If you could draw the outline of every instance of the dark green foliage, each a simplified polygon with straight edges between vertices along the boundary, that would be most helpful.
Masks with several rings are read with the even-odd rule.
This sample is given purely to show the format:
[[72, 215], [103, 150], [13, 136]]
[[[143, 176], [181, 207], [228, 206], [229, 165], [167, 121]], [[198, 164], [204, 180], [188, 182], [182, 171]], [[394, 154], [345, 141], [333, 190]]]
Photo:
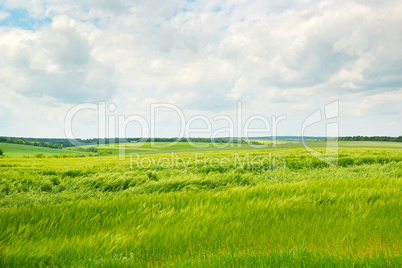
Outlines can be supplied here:
[[[402, 136], [395, 137], [383, 136], [369, 136], [371, 137], [365, 136], [347, 136], [345, 137], [341, 137], [335, 138], [339, 141], [378, 141], [397, 142], [402, 142]], [[333, 140], [335, 139], [330, 139]]]

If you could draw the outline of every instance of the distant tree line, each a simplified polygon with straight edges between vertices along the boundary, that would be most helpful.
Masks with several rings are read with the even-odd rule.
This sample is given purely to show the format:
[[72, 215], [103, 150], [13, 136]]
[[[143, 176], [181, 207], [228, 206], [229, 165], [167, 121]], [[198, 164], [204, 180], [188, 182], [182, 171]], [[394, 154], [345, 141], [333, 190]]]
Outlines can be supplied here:
[[28, 145], [42, 147], [46, 147], [50, 148], [59, 149], [63, 148], [62, 144], [54, 143], [45, 139], [43, 139], [31, 141], [29, 139], [21, 138], [1, 137], [0, 138], [0, 142], [9, 143], [19, 144], [24, 145]]
[[348, 136], [344, 137], [341, 137], [328, 139], [331, 140], [335, 140], [337, 139], [339, 141], [377, 141], [396, 142], [402, 142], [402, 136], [395, 137], [383, 136], [374, 136], [370, 137], [366, 136]]
[[[120, 138], [112, 139], [100, 139], [96, 138], [88, 139], [76, 139], [72, 141], [68, 139], [48, 138], [26, 138], [4, 137], [0, 137], [0, 142], [10, 143], [35, 146], [52, 148], [59, 149], [76, 146], [78, 144], [84, 145], [111, 144], [115, 143], [138, 142], [185, 142], [189, 141], [193, 142], [216, 143], [231, 143], [252, 144], [257, 145], [261, 143], [254, 141], [247, 141], [243, 139], [235, 138], [232, 139], [228, 138], [214, 138], [216, 139], [208, 138], [134, 138], [118, 139]], [[96, 152], [96, 148], [91, 147], [89, 148], [84, 148], [83, 151]]]
[[[77, 139], [73, 140], [56, 138], [26, 138], [4, 137], [0, 137], [0, 142], [35, 146], [41, 147], [45, 147], [59, 149], [76, 146], [76, 144], [86, 145], [97, 144], [101, 143], [108, 144], [110, 139]], [[90, 147], [92, 148], [83, 148], [82, 152], [83, 151], [96, 152], [96, 148]]]

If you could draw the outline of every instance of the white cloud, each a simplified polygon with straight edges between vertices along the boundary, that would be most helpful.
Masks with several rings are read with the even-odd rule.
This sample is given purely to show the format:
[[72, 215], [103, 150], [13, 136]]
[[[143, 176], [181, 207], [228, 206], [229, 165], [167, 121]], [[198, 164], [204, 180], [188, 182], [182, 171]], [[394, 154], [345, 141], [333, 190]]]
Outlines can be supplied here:
[[352, 112], [353, 115], [360, 116], [382, 116], [380, 117], [389, 116], [397, 116], [402, 117], [402, 110], [400, 109], [402, 101], [402, 89], [399, 90], [394, 92], [389, 92], [383, 93], [367, 96], [360, 102], [359, 106], [355, 108]]
[[0, 11], [0, 22], [8, 18], [10, 14], [8, 12]]
[[1, 34], [3, 38], [0, 42], [3, 48], [2, 60], [0, 64], [0, 90], [10, 90], [23, 95], [39, 98], [48, 96], [53, 98], [57, 101], [73, 103], [85, 101], [93, 101], [110, 98], [114, 93], [116, 86], [113, 68], [100, 62], [92, 53], [93, 48], [90, 39], [94, 27], [75, 21], [64, 16], [54, 17], [52, 24], [43, 27], [40, 32], [25, 31], [18, 28], [5, 29]]

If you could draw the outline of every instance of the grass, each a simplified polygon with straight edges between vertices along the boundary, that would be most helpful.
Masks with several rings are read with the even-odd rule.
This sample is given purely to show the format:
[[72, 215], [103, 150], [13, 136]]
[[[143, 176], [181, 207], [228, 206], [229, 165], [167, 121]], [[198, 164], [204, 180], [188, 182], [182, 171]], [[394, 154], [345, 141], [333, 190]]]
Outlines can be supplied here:
[[[111, 155], [118, 155], [122, 152], [124, 154], [129, 155], [130, 153], [143, 154], [152, 154], [176, 152], [190, 152], [219, 151], [223, 150], [246, 149], [251, 149], [253, 148], [246, 144], [232, 144], [224, 143], [220, 144], [218, 143], [214, 144], [210, 143], [194, 142], [195, 143], [183, 142], [174, 143], [168, 142], [156, 142], [153, 144], [149, 142], [144, 143], [125, 143], [105, 145], [93, 146], [101, 149], [106, 150], [111, 152]], [[93, 147], [91, 146], [81, 146], [84, 147]], [[75, 149], [72, 147], [68, 149]]]
[[250, 140], [252, 141], [259, 142], [257, 143], [270, 145], [274, 144], [278, 144], [277, 145], [281, 144], [296, 143], [300, 143], [296, 141], [280, 140], [266, 140], [260, 139], [262, 140], [256, 139], [258, 140]]
[[[128, 155], [131, 153], [142, 154], [155, 154], [176, 152], [174, 153], [183, 152], [201, 152], [216, 151], [239, 150], [266, 149], [273, 148], [277, 149], [304, 148], [303, 143], [291, 141], [276, 141], [275, 144], [270, 140], [257, 140], [264, 145], [233, 144], [225, 144], [197, 143], [191, 144], [187, 142], [181, 142], [174, 144], [166, 142], [158, 142], [154, 144], [148, 143], [127, 143], [99, 146], [102, 149], [112, 152], [112, 155], [118, 155], [121, 153]], [[379, 148], [402, 149], [402, 143], [392, 142], [376, 142], [366, 141], [362, 142], [346, 141], [338, 142], [338, 146], [342, 148]], [[313, 148], [325, 148], [327, 144], [324, 142], [307, 142], [306, 145]], [[83, 146], [87, 148], [91, 146]]]
[[[71, 265], [119, 263], [125, 261], [136, 265], [165, 264], [173, 262], [174, 266], [180, 266], [183, 262], [203, 264], [210, 261], [220, 265], [226, 254], [228, 264], [236, 264], [238, 260], [229, 257], [253, 257], [260, 262], [266, 262], [259, 254], [269, 259], [276, 255], [279, 263], [295, 262], [300, 264], [306, 257], [312, 262], [327, 259], [339, 264], [345, 259], [351, 262], [368, 261], [372, 258], [382, 260], [383, 265], [390, 261], [396, 261], [399, 253], [399, 208], [396, 194], [400, 193], [383, 180], [362, 182], [352, 180], [341, 183], [318, 181], [308, 186], [302, 183], [293, 183], [280, 187], [264, 185], [253, 187], [235, 187], [225, 191], [196, 193], [182, 192], [160, 195], [156, 194], [131, 196], [127, 195], [117, 199], [79, 201], [62, 205], [50, 204], [37, 207], [12, 208], [3, 212], [3, 240], [10, 242], [2, 248], [4, 265], [14, 264], [19, 265], [27, 263], [49, 265]], [[360, 189], [358, 197], [354, 197], [356, 189]], [[382, 198], [372, 198], [378, 195]]]
[[37, 154], [42, 154], [46, 156], [62, 154], [84, 154], [84, 153], [77, 151], [70, 150], [58, 149], [43, 147], [27, 145], [16, 144], [8, 143], [0, 143], [0, 148], [4, 150], [4, 155], [11, 157], [32, 156], [36, 155]]
[[[258, 266], [305, 267], [372, 267], [377, 266], [398, 267], [402, 265], [400, 245], [401, 241], [402, 151], [397, 149], [341, 148], [339, 154], [339, 166], [330, 166], [312, 157], [302, 148], [289, 149], [271, 149], [168, 154], [141, 155], [130, 165], [130, 159], [120, 160], [116, 157], [49, 159], [0, 158], [0, 267], [23, 266], [116, 266], [145, 267], [152, 266], [175, 267], [254, 267]], [[262, 165], [253, 165], [244, 160], [246, 156], [261, 161]], [[221, 166], [216, 164], [224, 159]]]
[[[304, 148], [304, 146], [301, 142], [281, 141], [276, 141], [276, 145], [270, 141], [259, 140], [258, 142], [264, 143], [264, 145], [251, 146], [246, 144], [225, 144], [197, 143], [180, 142], [175, 144], [164, 142], [158, 142], [154, 144], [148, 143], [143, 144], [139, 143], [128, 143], [108, 145], [94, 146], [109, 152], [113, 155], [118, 155], [121, 153], [128, 155], [132, 153], [141, 154], [149, 154], [188, 152], [201, 152], [216, 151], [239, 150], [264, 149], [271, 148], [279, 149], [292, 148]], [[0, 143], [0, 148], [4, 150], [4, 155], [11, 157], [32, 156], [38, 154], [42, 154], [46, 156], [65, 154], [87, 155], [88, 153], [75, 150], [75, 147], [63, 149], [55, 149], [42, 147], [5, 143]], [[344, 148], [350, 147], [357, 148], [379, 148], [402, 149], [402, 143], [392, 142], [363, 142], [347, 141], [338, 143], [339, 147]], [[306, 145], [315, 148], [324, 148], [327, 144], [324, 142], [307, 142]], [[93, 147], [91, 146], [82, 146], [85, 147]]]
[[[372, 141], [339, 141], [338, 143], [339, 147], [348, 148], [381, 148], [398, 149], [402, 149], [402, 143], [398, 142], [392, 142]], [[315, 147], [325, 147], [325, 142], [308, 142], [307, 144], [310, 146]]]

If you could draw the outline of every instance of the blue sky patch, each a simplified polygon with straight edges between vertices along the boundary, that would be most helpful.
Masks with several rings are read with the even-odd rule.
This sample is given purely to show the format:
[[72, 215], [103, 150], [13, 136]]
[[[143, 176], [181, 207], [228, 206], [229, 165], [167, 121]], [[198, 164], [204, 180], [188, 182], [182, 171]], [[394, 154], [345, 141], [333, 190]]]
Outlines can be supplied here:
[[1, 21], [0, 22], [0, 26], [13, 27], [17, 27], [21, 28], [25, 30], [29, 30], [34, 31], [39, 27], [46, 24], [50, 24], [53, 20], [51, 18], [37, 19], [30, 17], [28, 12], [24, 9], [14, 9], [8, 10], [1, 7], [0, 6], [0, 11], [2, 11], [6, 12], [10, 14], [7, 18]]

